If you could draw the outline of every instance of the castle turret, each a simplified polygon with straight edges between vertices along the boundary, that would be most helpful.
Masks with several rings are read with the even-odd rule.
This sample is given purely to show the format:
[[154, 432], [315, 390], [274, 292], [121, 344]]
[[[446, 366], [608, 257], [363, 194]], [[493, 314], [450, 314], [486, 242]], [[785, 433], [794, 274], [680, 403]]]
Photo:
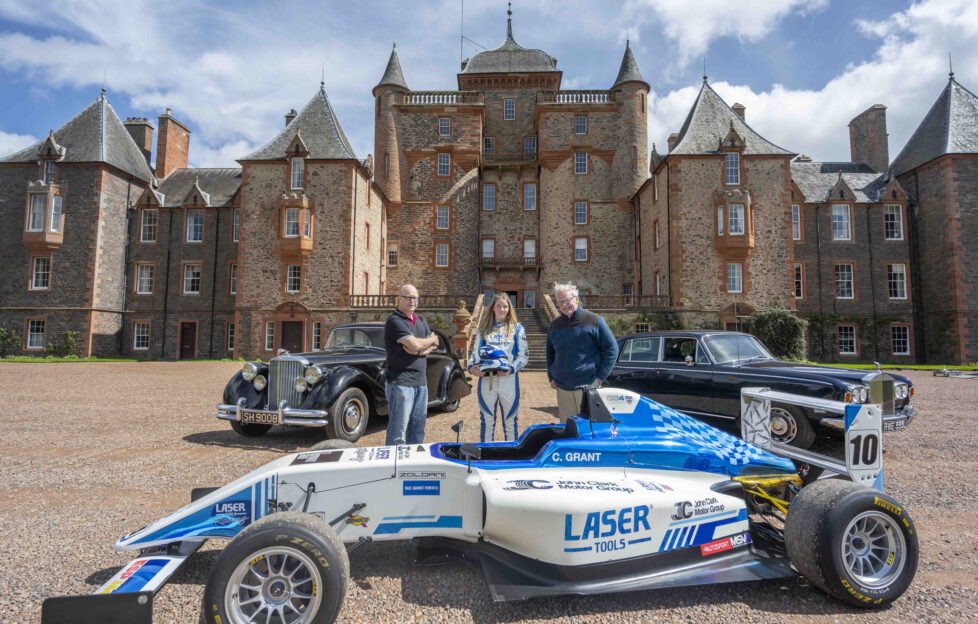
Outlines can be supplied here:
[[384, 74], [373, 90], [375, 101], [375, 155], [376, 161], [374, 178], [391, 202], [400, 203], [402, 198], [401, 187], [402, 183], [401, 174], [402, 168], [406, 171], [406, 163], [402, 162], [403, 157], [399, 146], [395, 116], [397, 102], [409, 89], [403, 76], [395, 43]]
[[651, 86], [641, 76], [628, 41], [626, 46], [618, 75], [611, 89], [615, 101], [623, 104], [620, 114], [619, 139], [619, 148], [615, 158], [614, 169], [615, 196], [619, 198], [630, 198], [646, 179], [649, 166], [647, 159], [648, 150], [647, 141], [647, 97]]

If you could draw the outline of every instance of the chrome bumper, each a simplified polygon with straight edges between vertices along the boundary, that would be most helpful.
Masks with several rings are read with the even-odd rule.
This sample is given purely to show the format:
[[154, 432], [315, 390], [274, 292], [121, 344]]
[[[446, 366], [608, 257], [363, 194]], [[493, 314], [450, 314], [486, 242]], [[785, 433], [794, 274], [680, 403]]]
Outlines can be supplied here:
[[[900, 431], [904, 430], [917, 415], [917, 411], [913, 406], [908, 405], [892, 414], [884, 415], [883, 420], [883, 431], [887, 432]], [[845, 418], [823, 418], [819, 422], [824, 426], [841, 431], [845, 430]]]
[[317, 427], [324, 426], [328, 423], [328, 412], [321, 410], [305, 410], [286, 407], [287, 402], [283, 399], [276, 410], [267, 410], [244, 407], [245, 398], [240, 398], [235, 405], [225, 404], [218, 404], [216, 418], [242, 422], [242, 414], [260, 414], [269, 417], [267, 422], [262, 424], [278, 424]]

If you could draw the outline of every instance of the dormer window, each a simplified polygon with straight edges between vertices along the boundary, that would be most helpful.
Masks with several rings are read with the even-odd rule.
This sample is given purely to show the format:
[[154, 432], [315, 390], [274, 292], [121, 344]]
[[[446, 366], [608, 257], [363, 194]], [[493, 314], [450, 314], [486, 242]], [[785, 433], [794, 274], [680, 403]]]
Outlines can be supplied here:
[[304, 173], [304, 159], [299, 157], [295, 157], [291, 159], [291, 189], [303, 189]]
[[198, 243], [203, 241], [203, 235], [204, 219], [203, 210], [197, 209], [187, 210], [187, 229], [186, 242], [191, 243]]
[[43, 174], [42, 178], [45, 184], [49, 184], [53, 182], [55, 177], [56, 169], [56, 163], [52, 160], [45, 160], [43, 164]]
[[739, 158], [740, 154], [736, 152], [730, 152], [725, 154], [725, 181], [726, 185], [740, 185], [740, 163]]

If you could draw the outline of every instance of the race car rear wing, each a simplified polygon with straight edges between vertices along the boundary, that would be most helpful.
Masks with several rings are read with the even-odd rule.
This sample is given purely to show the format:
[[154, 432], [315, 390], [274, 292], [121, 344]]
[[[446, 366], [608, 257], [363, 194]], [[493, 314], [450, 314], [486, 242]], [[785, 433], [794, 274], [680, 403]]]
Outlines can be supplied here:
[[[741, 436], [745, 441], [777, 455], [842, 475], [847, 475], [854, 482], [883, 490], [882, 448], [883, 410], [880, 404], [852, 404], [787, 393], [760, 387], [750, 387], [741, 389]], [[771, 438], [770, 429], [770, 412], [772, 403], [792, 405], [841, 415], [845, 426], [845, 461], [781, 443]]]

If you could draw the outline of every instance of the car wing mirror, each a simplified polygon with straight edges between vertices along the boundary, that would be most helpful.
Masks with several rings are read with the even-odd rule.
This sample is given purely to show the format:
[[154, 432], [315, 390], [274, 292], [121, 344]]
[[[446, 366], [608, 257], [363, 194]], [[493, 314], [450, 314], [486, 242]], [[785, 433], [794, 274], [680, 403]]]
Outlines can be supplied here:
[[694, 365], [694, 360], [693, 356], [689, 355], [687, 355], [684, 360], [686, 365], [690, 367]]

